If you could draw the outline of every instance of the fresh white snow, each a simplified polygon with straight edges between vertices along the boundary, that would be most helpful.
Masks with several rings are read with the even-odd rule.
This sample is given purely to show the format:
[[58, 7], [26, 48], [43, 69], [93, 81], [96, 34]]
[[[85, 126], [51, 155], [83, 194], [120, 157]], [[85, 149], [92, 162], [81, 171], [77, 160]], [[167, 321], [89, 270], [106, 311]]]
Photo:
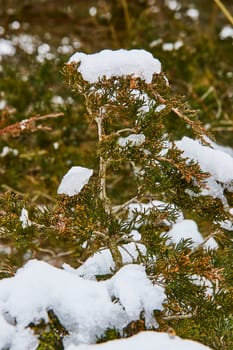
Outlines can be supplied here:
[[34, 53], [36, 50], [38, 44], [39, 46], [38, 39], [34, 36], [33, 36], [29, 34], [21, 33], [18, 35], [16, 35], [12, 37], [12, 43], [16, 46], [17, 46], [22, 50], [25, 52], [30, 55]]
[[[173, 204], [169, 204], [162, 201], [156, 200], [154, 200], [147, 203], [132, 203], [128, 205], [128, 214], [129, 220], [132, 220], [136, 212], [137, 214], [137, 219], [135, 223], [135, 228], [139, 228], [142, 224], [141, 219], [142, 218], [140, 214], [141, 212], [145, 215], [149, 215], [152, 210], [167, 211], [174, 211], [176, 208], [177, 214], [176, 222], [180, 222], [184, 219], [182, 211], [178, 211], [178, 207], [177, 209]], [[167, 220], [163, 220], [165, 224], [170, 225], [174, 223]]]
[[[168, 243], [171, 242], [177, 244], [183, 239], [188, 239], [192, 242], [191, 247], [194, 248], [203, 243], [204, 239], [202, 235], [199, 231], [196, 222], [192, 220], [184, 219], [183, 213], [181, 211], [177, 211], [178, 215], [174, 223], [167, 220], [163, 220], [165, 224], [171, 227], [167, 234], [169, 236]], [[170, 205], [161, 201], [156, 200], [146, 203], [132, 203], [128, 206], [129, 212], [129, 220], [133, 220], [134, 213], [137, 213], [137, 219], [135, 224], [135, 228], [139, 228], [141, 225], [141, 217], [140, 213], [149, 214], [153, 209], [162, 211], [165, 210], [173, 210], [175, 209], [174, 205]], [[215, 249], [218, 247], [217, 243], [213, 238], [209, 238], [207, 242], [205, 242], [204, 247], [207, 249]]]
[[[108, 327], [114, 327], [120, 331], [129, 323], [139, 318], [140, 313], [144, 311], [147, 328], [157, 326], [153, 316], [153, 310], [158, 309], [162, 310], [165, 297], [164, 289], [160, 286], [152, 284], [146, 275], [144, 267], [130, 264], [123, 267], [111, 278], [101, 282], [85, 280], [77, 275], [77, 271], [68, 266], [64, 270], [56, 268], [42, 261], [31, 260], [23, 268], [19, 269], [14, 277], [0, 280], [0, 349], [21, 350], [35, 350], [38, 345], [38, 341], [32, 330], [27, 327], [32, 322], [36, 324], [42, 319], [48, 321], [47, 311], [52, 309], [69, 333], [63, 340], [65, 350], [87, 350], [91, 349], [108, 350], [118, 349], [137, 350], [159, 350], [163, 349], [179, 350], [183, 349], [204, 350], [210, 349], [199, 343], [167, 334], [147, 331], [126, 339], [122, 339], [96, 345], [87, 345], [96, 341]], [[194, 276], [195, 280], [200, 279]]]
[[178, 11], [181, 7], [181, 3], [176, 0], [165, 0], [165, 3], [168, 8], [173, 11]]
[[[21, 350], [35, 350], [39, 341], [28, 325], [32, 323], [38, 323], [41, 319], [48, 321], [48, 310], [52, 309], [69, 333], [64, 339], [64, 350], [88, 350], [94, 348], [101, 350], [132, 350], [180, 350], [184, 349], [197, 350], [210, 349], [201, 344], [164, 333], [150, 332], [143, 332], [130, 338], [118, 340], [96, 345], [91, 345], [109, 328], [115, 328], [120, 331], [132, 321], [138, 320], [143, 311], [147, 328], [158, 326], [152, 314], [154, 309], [162, 310], [166, 297], [164, 288], [152, 284], [146, 274], [144, 267], [135, 263], [140, 254], [146, 255], [146, 247], [139, 243], [140, 234], [137, 230], [141, 224], [141, 214], [149, 214], [152, 209], [161, 211], [175, 209], [174, 205], [158, 201], [152, 201], [148, 203], [131, 203], [127, 208], [129, 221], [137, 211], [137, 220], [131, 236], [132, 242], [118, 247], [125, 266], [114, 274], [115, 265], [110, 250], [106, 248], [97, 252], [76, 270], [65, 263], [62, 270], [41, 261], [32, 260], [19, 270], [14, 277], [0, 280], [0, 349]], [[141, 50], [104, 50], [95, 54], [76, 53], [70, 58], [69, 63], [74, 62], [80, 63], [78, 70], [86, 81], [93, 83], [104, 77], [109, 78], [116, 76], [134, 75], [150, 83], [154, 73], [161, 73], [161, 63], [148, 52]], [[230, 151], [213, 144], [213, 149], [187, 137], [175, 143], [183, 152], [183, 156], [198, 162], [202, 170], [211, 173], [206, 182], [207, 188], [202, 191], [202, 195], [211, 195], [226, 201], [223, 193], [226, 185], [233, 189], [233, 158]], [[182, 239], [191, 239], [193, 249], [204, 242], [204, 240], [194, 220], [185, 220], [181, 211], [174, 223], [164, 219], [165, 224], [171, 227], [168, 233], [171, 242], [176, 244]], [[39, 61], [53, 58], [49, 45], [45, 43], [38, 44], [31, 36], [16, 37], [12, 42], [0, 38], [0, 56], [15, 54], [17, 45], [30, 54], [37, 49]], [[72, 196], [78, 194], [87, 183], [93, 174], [93, 170], [74, 165], [64, 176], [57, 190], [58, 194], [65, 194]], [[145, 134], [133, 134], [126, 137], [120, 137], [118, 141], [120, 147], [133, 146], [142, 146], [145, 141]], [[153, 102], [146, 95], [135, 89], [131, 94], [144, 102], [140, 112], [146, 113]], [[27, 210], [23, 207], [19, 219], [24, 229], [33, 224], [29, 219]], [[163, 43], [163, 50], [178, 50], [184, 43], [179, 40], [174, 43]], [[174, 0], [166, 0], [166, 5], [172, 10], [177, 11], [181, 6], [179, 2]], [[72, 47], [65, 36], [60, 50], [71, 52]], [[216, 241], [212, 238], [205, 242], [204, 247], [214, 249], [218, 247]], [[95, 276], [112, 274], [112, 277], [104, 281], [98, 282]], [[193, 283], [206, 283], [211, 290], [208, 280], [203, 282], [200, 276], [193, 276]], [[219, 36], [223, 39], [233, 35], [229, 28]], [[59, 96], [54, 96], [53, 103], [58, 105], [64, 102]], [[167, 106], [162, 103], [155, 108], [155, 112], [159, 112]], [[187, 15], [194, 19], [200, 15], [190, 10]], [[0, 157], [7, 156], [9, 149], [3, 149]], [[222, 226], [233, 228], [231, 222], [225, 221]], [[21, 127], [25, 127], [23, 121]]]
[[1, 56], [14, 56], [16, 51], [16, 50], [14, 46], [10, 40], [2, 39], [1, 37], [0, 42], [0, 58], [1, 60]]
[[210, 144], [213, 149], [218, 150], [219, 150], [228, 154], [232, 157], [233, 157], [233, 149], [232, 147], [224, 146], [218, 144], [212, 140], [207, 137], [206, 136], [206, 141]]
[[0, 110], [4, 110], [5, 109], [7, 105], [7, 101], [5, 100], [0, 100]]
[[163, 51], [168, 51], [179, 50], [183, 45], [183, 41], [181, 40], [177, 40], [177, 41], [173, 43], [169, 42], [163, 43], [162, 47]]
[[141, 134], [132, 134], [126, 137], [120, 137], [118, 140], [118, 142], [119, 146], [123, 148], [127, 146], [137, 146], [137, 147], [142, 145], [145, 141], [145, 136], [142, 132]]
[[149, 97], [146, 93], [139, 91], [141, 90], [136, 89], [132, 89], [131, 92], [131, 96], [137, 101], [141, 101], [142, 103], [142, 105], [138, 110], [139, 113], [136, 115], [141, 116], [142, 116], [146, 113], [150, 111], [150, 109], [154, 107], [155, 105], [155, 100], [150, 98]]
[[148, 83], [150, 83], [154, 73], [160, 74], [161, 70], [161, 65], [160, 61], [152, 56], [152, 54], [144, 50], [139, 50], [135, 49], [129, 50], [121, 49], [116, 51], [108, 50], [103, 50], [97, 53], [91, 54], [87, 54], [80, 52], [75, 53], [70, 59], [68, 63], [76, 62], [80, 62], [78, 70], [82, 75], [84, 79], [90, 83], [96, 82], [105, 76], [108, 79], [114, 76], [119, 76], [132, 75], [140, 78], [144, 80]]
[[155, 112], [158, 113], [162, 111], [162, 110], [166, 108], [166, 105], [164, 104], [160, 104], [155, 108]]
[[[176, 141], [176, 145], [179, 149], [183, 151], [182, 157], [187, 158], [189, 163], [189, 160], [193, 160], [198, 163], [202, 171], [210, 173], [210, 176], [203, 182], [206, 186], [202, 190], [201, 195], [206, 196], [211, 196], [214, 198], [219, 198], [227, 209], [228, 203], [226, 198], [224, 194], [224, 189], [227, 188], [229, 192], [233, 192], [233, 158], [228, 148], [221, 147], [212, 142], [211, 143], [212, 147], [202, 145], [199, 140], [194, 140], [188, 137], [183, 137], [180, 141]], [[195, 194], [188, 191], [186, 192], [195, 196]]]
[[210, 350], [210, 348], [203, 345], [197, 342], [189, 340], [183, 339], [177, 336], [171, 336], [167, 333], [147, 331], [148, 332], [142, 332], [134, 336], [124, 339], [109, 341], [105, 343], [93, 345], [70, 346], [65, 350], [188, 350]]
[[218, 181], [223, 183], [227, 183], [233, 181], [233, 157], [226, 153], [225, 152], [202, 145], [199, 140], [194, 140], [188, 137], [183, 137], [182, 140], [176, 142], [177, 147], [183, 151], [183, 156], [198, 162], [200, 166], [203, 171], [208, 172]]
[[199, 10], [195, 8], [192, 7], [190, 8], [186, 11], [186, 15], [192, 19], [192, 20], [197, 21], [199, 18]]
[[139, 265], [131, 264], [122, 267], [112, 278], [100, 282], [87, 280], [79, 277], [73, 270], [61, 270], [41, 261], [30, 260], [23, 268], [19, 269], [14, 277], [0, 280], [0, 324], [5, 331], [0, 333], [0, 349], [8, 348], [13, 349], [33, 350], [38, 341], [26, 327], [31, 323], [37, 324], [41, 319], [48, 321], [47, 310], [52, 309], [69, 333], [64, 340], [65, 347], [71, 344], [95, 343], [96, 339], [102, 335], [107, 328], [115, 328], [121, 331], [129, 323], [140, 317], [140, 313], [144, 310], [147, 327], [157, 326], [153, 316], [153, 310], [158, 309], [162, 310], [165, 297], [164, 289], [157, 285], [153, 285], [146, 275], [145, 268]]
[[[78, 269], [74, 270], [80, 276], [87, 279], [94, 279], [95, 281], [95, 276], [101, 275], [112, 274], [115, 269], [115, 264], [109, 249], [104, 249], [97, 252], [92, 256], [87, 259]], [[123, 264], [134, 263], [137, 259], [140, 254], [145, 256], [146, 252], [146, 248], [143, 244], [132, 242], [118, 247], [120, 253], [122, 257]], [[66, 264], [65, 267], [66, 269]]]
[[227, 25], [223, 27], [219, 35], [221, 40], [224, 40], [229, 38], [233, 38], [233, 26], [229, 25]]
[[[194, 248], [198, 246], [203, 243], [204, 240], [201, 234], [198, 229], [198, 227], [195, 221], [186, 219], [182, 221], [174, 224], [171, 229], [168, 233], [171, 242], [177, 244], [183, 239], [186, 240], [186, 239], [190, 239], [192, 243], [192, 247]], [[210, 238], [204, 245], [205, 248], [216, 249], [218, 246], [216, 242], [213, 238]]]
[[78, 166], [73, 166], [64, 176], [58, 188], [57, 193], [60, 194], [65, 194], [69, 196], [73, 196], [79, 193], [82, 189], [88, 182], [90, 178], [93, 174], [93, 170], [91, 169], [86, 168]]
[[11, 155], [17, 156], [19, 153], [17, 149], [13, 149], [7, 146], [4, 146], [2, 149], [1, 154], [0, 152], [0, 157], [4, 157], [8, 155], [9, 154], [13, 154]]
[[27, 227], [32, 225], [32, 223], [29, 218], [27, 209], [23, 208], [22, 208], [20, 217], [19, 219], [22, 225], [22, 227], [23, 229]]

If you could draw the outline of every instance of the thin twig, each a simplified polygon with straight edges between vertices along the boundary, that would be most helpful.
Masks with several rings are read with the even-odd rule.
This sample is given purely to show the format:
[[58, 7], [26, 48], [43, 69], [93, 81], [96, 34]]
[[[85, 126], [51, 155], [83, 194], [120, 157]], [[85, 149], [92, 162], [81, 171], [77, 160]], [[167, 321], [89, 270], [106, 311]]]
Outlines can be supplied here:
[[72, 251], [62, 252], [57, 254], [56, 257], [59, 258], [57, 257], [62, 257], [70, 255], [74, 253], [74, 251], [70, 250]]
[[116, 213], [114, 214], [118, 213], [128, 206], [130, 204], [134, 202], [137, 202], [138, 204], [138, 195], [136, 195], [136, 196], [132, 198], [126, 202], [124, 204], [115, 206], [112, 208], [114, 213]]
[[212, 86], [210, 86], [206, 92], [199, 98], [201, 99], [199, 100], [204, 101], [212, 92], [214, 96], [216, 101], [217, 107], [216, 118], [219, 119], [222, 113], [222, 106], [221, 102], [218, 97], [217, 94], [216, 89]]
[[28, 130], [32, 129], [33, 131], [37, 129], [42, 129], [46, 127], [40, 126], [39, 126], [36, 128], [34, 125], [35, 122], [51, 118], [56, 118], [64, 115], [64, 113], [58, 113], [54, 114], [49, 114], [41, 116], [35, 116], [21, 121], [5, 127], [6, 128], [0, 129], [0, 135], [7, 134], [17, 134], [17, 135], [26, 130]]
[[229, 11], [221, 1], [222, 0], [214, 0], [214, 1], [220, 9], [225, 16], [229, 21], [231, 24], [232, 26], [233, 24], [233, 17]]
[[177, 315], [165, 316], [164, 315], [163, 320], [175, 320], [188, 319], [194, 317], [197, 313], [198, 307], [196, 307], [193, 313], [185, 314]]
[[212, 238], [218, 234], [219, 233], [221, 233], [221, 230], [218, 229], [216, 230], [208, 235], [209, 236], [205, 237], [203, 241], [188, 254], [189, 256], [193, 254], [199, 249], [204, 246], [207, 241], [211, 238]]
[[6, 184], [2, 184], [1, 186], [5, 189], [9, 191], [17, 194], [21, 196], [25, 196], [25, 193], [23, 193], [13, 188]]
[[211, 129], [213, 133], [214, 132], [223, 132], [228, 131], [226, 132], [233, 131], [233, 127], [215, 127]]
[[[203, 135], [206, 135], [206, 130], [202, 127], [200, 123], [193, 121], [190, 119], [185, 115], [177, 108], [176, 107], [172, 107], [171, 109], [177, 116], [185, 121], [192, 129], [194, 133], [196, 133], [203, 143], [209, 146], [211, 145], [206, 141], [206, 140]], [[166, 100], [157, 92], [154, 92], [155, 96], [159, 101], [160, 103], [165, 104], [166, 104]]]
[[133, 262], [137, 261], [136, 260], [134, 256], [132, 256], [134, 255], [130, 253], [129, 250], [122, 245], [119, 247], [123, 250], [131, 257], [132, 261]]
[[[100, 187], [100, 200], [101, 198], [106, 205], [107, 196], [106, 191], [106, 163], [103, 157], [101, 156], [100, 155], [99, 165], [99, 169]], [[102, 116], [100, 116], [95, 118], [95, 121], [97, 125], [99, 143], [103, 140], [104, 134], [104, 132], [102, 124], [103, 119]]]
[[[56, 199], [55, 199], [51, 196], [45, 193], [43, 193], [40, 191], [34, 191], [38, 199], [38, 197], [43, 197], [49, 200], [50, 200], [50, 201], [55, 203], [56, 201]], [[32, 201], [32, 202], [36, 201], [35, 196]]]
[[94, 230], [96, 231], [91, 232], [94, 233], [92, 234], [98, 236], [102, 238], [107, 241], [109, 240], [109, 236], [102, 232], [98, 231]]
[[177, 315], [167, 316], [163, 317], [163, 320], [175, 320], [188, 319], [193, 317], [193, 314], [189, 313], [191, 314]]
[[121, 0], [121, 4], [123, 8], [124, 14], [126, 25], [127, 31], [130, 36], [131, 33], [131, 21], [129, 13], [128, 5], [127, 0]]
[[215, 91], [214, 87], [212, 86], [211, 85], [208, 89], [200, 98], [201, 101], [204, 101], [211, 93]]
[[56, 257], [56, 253], [49, 249], [45, 248], [38, 247], [37, 250], [37, 251], [51, 255], [54, 259]]
[[196, 132], [203, 143], [209, 145], [209, 144], [203, 136], [202, 134], [206, 135], [206, 130], [199, 124], [194, 122], [191, 120], [185, 115], [180, 111], [178, 110], [179, 109], [174, 107], [170, 109], [178, 116], [178, 117], [182, 119], [189, 125], [190, 125], [194, 132]]
[[124, 128], [126, 129], [122, 129], [117, 131], [112, 134], [115, 135], [113, 134], [118, 135], [119, 135], [119, 134], [127, 132], [136, 133], [136, 130], [133, 128]]

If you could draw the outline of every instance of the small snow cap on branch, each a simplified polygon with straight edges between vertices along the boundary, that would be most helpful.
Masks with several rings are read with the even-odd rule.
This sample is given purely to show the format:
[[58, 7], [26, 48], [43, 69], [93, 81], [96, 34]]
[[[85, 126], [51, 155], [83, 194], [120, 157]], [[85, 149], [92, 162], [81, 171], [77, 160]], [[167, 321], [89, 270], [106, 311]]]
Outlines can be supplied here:
[[57, 193], [60, 194], [65, 194], [69, 196], [73, 196], [79, 193], [82, 189], [88, 182], [90, 178], [93, 174], [93, 170], [91, 169], [86, 168], [78, 166], [74, 166], [65, 174], [58, 188]]
[[22, 224], [22, 228], [24, 229], [32, 225], [32, 223], [29, 218], [27, 209], [23, 208], [22, 208], [20, 217], [20, 221]]
[[203, 171], [208, 172], [218, 181], [222, 183], [229, 183], [233, 181], [233, 157], [222, 150], [211, 148], [207, 146], [203, 146], [199, 140], [194, 140], [188, 137], [184, 136], [180, 141], [176, 141], [176, 145], [179, 149], [183, 151], [183, 156], [198, 162], [200, 166]]
[[79, 52], [75, 53], [69, 60], [68, 63], [80, 63], [78, 70], [81, 74], [84, 80], [88, 81], [90, 83], [94, 83], [105, 76], [108, 79], [114, 76], [120, 76], [133, 75], [140, 78], [148, 83], [152, 82], [153, 74], [161, 74], [161, 64], [158, 59], [154, 58], [152, 54], [144, 50], [134, 49], [130, 50], [120, 49], [118, 50], [103, 50], [94, 54], [87, 54]]

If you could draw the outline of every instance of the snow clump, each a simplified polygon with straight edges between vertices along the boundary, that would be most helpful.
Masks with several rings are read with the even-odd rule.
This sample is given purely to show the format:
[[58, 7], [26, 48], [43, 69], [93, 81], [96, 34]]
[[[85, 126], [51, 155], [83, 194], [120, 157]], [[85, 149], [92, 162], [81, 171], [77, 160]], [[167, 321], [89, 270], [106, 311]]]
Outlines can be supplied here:
[[[96, 280], [96, 276], [112, 274], [115, 269], [115, 263], [113, 259], [112, 255], [109, 249], [103, 249], [98, 251], [92, 256], [87, 259], [78, 269], [72, 269], [81, 277], [87, 279]], [[135, 242], [131, 242], [123, 245], [122, 246], [118, 246], [118, 248], [122, 258], [123, 264], [135, 263], [139, 256], [139, 255], [146, 256], [146, 247], [142, 244]], [[63, 268], [67, 269], [67, 265], [65, 263]]]
[[14, 56], [16, 52], [16, 50], [14, 46], [10, 40], [2, 39], [0, 39], [0, 61], [2, 56]]
[[233, 27], [231, 25], [227, 25], [223, 27], [219, 35], [221, 40], [224, 40], [229, 38], [233, 38]]
[[102, 336], [107, 328], [115, 328], [121, 332], [130, 322], [140, 318], [140, 313], [144, 312], [147, 327], [157, 327], [152, 311], [156, 309], [162, 310], [165, 298], [164, 287], [153, 285], [147, 276], [143, 266], [130, 264], [121, 268], [112, 278], [101, 282], [86, 280], [81, 278], [71, 270], [62, 270], [41, 261], [30, 260], [23, 268], [19, 269], [14, 277], [0, 280], [0, 349], [29, 350], [35, 349], [38, 344], [37, 337], [27, 328], [30, 323], [38, 324], [42, 320], [48, 321], [48, 310], [53, 310], [61, 323], [69, 333], [63, 340], [65, 350], [71, 344], [95, 343], [98, 338]]
[[78, 166], [74, 166], [65, 174], [58, 188], [57, 193], [60, 194], [65, 194], [69, 196], [72, 196], [77, 195], [88, 182], [90, 178], [93, 174], [93, 170], [91, 169], [86, 168]]
[[72, 62], [80, 63], [78, 70], [81, 74], [84, 80], [88, 81], [90, 83], [94, 83], [105, 76], [108, 79], [114, 76], [121, 76], [132, 75], [146, 81], [149, 84], [152, 80], [154, 73], [158, 74], [161, 73], [161, 65], [160, 61], [152, 56], [152, 54], [144, 50], [133, 49], [131, 50], [120, 49], [115, 51], [109, 50], [103, 50], [94, 54], [87, 54], [80, 52], [76, 53], [69, 59], [68, 63], [74, 63]]
[[119, 146], [123, 148], [129, 146], [141, 146], [145, 141], [145, 135], [142, 133], [138, 134], [132, 134], [126, 137], [120, 137], [118, 140], [118, 142]]
[[226, 198], [224, 195], [224, 189], [227, 188], [229, 192], [233, 192], [233, 157], [228, 153], [224, 151], [224, 148], [221, 149], [216, 147], [212, 148], [211, 147], [202, 145], [199, 140], [194, 140], [188, 137], [183, 137], [180, 141], [176, 141], [176, 145], [179, 149], [183, 151], [182, 157], [187, 158], [194, 161], [198, 163], [202, 171], [209, 173], [210, 177], [205, 180], [206, 188], [203, 189], [201, 194], [205, 196], [211, 196], [214, 198], [219, 198], [226, 207], [228, 207], [228, 203]]
[[82, 345], [77, 347], [73, 345], [68, 347], [66, 350], [143, 350], [162, 350], [160, 349], [167, 350], [211, 350], [210, 348], [199, 343], [191, 340], [182, 339], [177, 336], [171, 336], [167, 333], [147, 331], [149, 332], [142, 332], [126, 339], [115, 340], [100, 344], [92, 345]]
[[[198, 227], [195, 221], [186, 219], [182, 221], [174, 224], [170, 231], [168, 232], [168, 236], [170, 237], [169, 241], [175, 244], [178, 244], [181, 240], [190, 239], [192, 242], [191, 247], [193, 248], [198, 247], [198, 246], [203, 244], [204, 241], [202, 236], [198, 229]], [[208, 249], [214, 249], [218, 248], [218, 246], [215, 240], [211, 237], [204, 243], [204, 247]]]

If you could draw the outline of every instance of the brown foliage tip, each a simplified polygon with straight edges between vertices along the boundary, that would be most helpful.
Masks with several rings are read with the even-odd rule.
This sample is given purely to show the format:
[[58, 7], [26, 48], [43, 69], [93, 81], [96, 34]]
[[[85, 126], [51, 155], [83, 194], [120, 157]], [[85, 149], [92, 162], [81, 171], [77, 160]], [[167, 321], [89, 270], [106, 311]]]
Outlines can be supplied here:
[[7, 126], [1, 129], [0, 130], [0, 135], [10, 134], [12, 136], [19, 136], [22, 132], [27, 131], [29, 131], [34, 132], [39, 130], [50, 131], [51, 129], [50, 127], [42, 125], [36, 125], [36, 122], [43, 120], [52, 118], [56, 118], [64, 115], [64, 113], [57, 113], [55, 114], [49, 114], [41, 116], [35, 116]]

